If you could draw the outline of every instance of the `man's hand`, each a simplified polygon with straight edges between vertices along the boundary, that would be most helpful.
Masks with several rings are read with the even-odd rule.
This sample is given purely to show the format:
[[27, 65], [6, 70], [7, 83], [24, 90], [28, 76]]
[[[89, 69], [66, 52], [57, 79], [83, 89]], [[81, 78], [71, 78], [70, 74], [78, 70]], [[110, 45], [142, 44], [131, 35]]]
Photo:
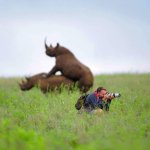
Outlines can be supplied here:
[[106, 95], [108, 94], [104, 95], [103, 99], [104, 101], [111, 100], [115, 98], [113, 95]]

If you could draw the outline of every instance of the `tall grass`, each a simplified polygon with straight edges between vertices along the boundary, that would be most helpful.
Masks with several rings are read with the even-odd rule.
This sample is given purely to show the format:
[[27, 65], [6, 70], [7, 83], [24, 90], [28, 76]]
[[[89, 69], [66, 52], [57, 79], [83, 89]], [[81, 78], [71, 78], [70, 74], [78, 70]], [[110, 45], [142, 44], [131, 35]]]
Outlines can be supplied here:
[[77, 99], [80, 95], [79, 91], [75, 88], [71, 93], [64, 89], [61, 93], [55, 92], [49, 93], [45, 95], [38, 89], [36, 88], [26, 92], [22, 92], [16, 83], [21, 80], [18, 78], [0, 78], [0, 149], [8, 149], [12, 150], [15, 149], [30, 150], [34, 149], [39, 150], [43, 149], [70, 150], [76, 149], [78, 150], [83, 149], [91, 150], [96, 149], [109, 150], [134, 150], [132, 149], [141, 150], [150, 150], [150, 78], [150, 74], [117, 74], [115, 75], [103, 75], [95, 76], [94, 86], [91, 92], [99, 86], [104, 86], [111, 92], [120, 92], [122, 95], [120, 99], [115, 99], [110, 106], [110, 110], [107, 114], [106, 112], [99, 115], [90, 115], [85, 113], [79, 114], [74, 106]]

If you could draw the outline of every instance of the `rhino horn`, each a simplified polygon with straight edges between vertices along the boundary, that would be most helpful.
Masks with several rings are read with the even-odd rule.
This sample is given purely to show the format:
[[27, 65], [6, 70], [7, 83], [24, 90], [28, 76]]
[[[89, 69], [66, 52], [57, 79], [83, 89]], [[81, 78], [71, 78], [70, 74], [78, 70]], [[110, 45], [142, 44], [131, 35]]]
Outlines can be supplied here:
[[46, 50], [49, 48], [46, 43], [46, 37], [45, 39], [45, 46]]
[[25, 82], [26, 81], [22, 80], [21, 84], [25, 84]]
[[25, 77], [25, 78], [28, 82], [30, 79], [29, 77]]

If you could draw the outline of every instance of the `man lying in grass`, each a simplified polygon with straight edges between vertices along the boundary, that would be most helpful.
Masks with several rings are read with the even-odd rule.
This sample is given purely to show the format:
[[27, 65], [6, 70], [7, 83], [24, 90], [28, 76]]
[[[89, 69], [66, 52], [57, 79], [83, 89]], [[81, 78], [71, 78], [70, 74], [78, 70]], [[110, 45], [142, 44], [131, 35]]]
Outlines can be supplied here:
[[87, 95], [83, 96], [80, 97], [75, 105], [76, 109], [80, 110], [81, 108], [82, 107], [86, 112], [91, 113], [101, 113], [103, 110], [108, 111], [109, 111], [109, 107], [111, 103], [111, 100], [115, 98], [115, 97], [119, 97], [121, 95], [118, 93], [112, 93], [108, 94], [106, 88], [102, 87], [98, 87], [96, 91]]

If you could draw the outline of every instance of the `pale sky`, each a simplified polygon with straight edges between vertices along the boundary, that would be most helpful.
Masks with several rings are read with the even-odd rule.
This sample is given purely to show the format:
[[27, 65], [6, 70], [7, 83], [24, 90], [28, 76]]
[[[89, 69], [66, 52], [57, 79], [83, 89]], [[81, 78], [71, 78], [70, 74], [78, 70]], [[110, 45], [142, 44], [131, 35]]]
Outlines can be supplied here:
[[25, 0], [0, 0], [0, 53], [1, 51], [0, 60], [0, 76], [22, 76], [31, 75], [42, 72], [49, 72], [55, 63], [55, 59], [47, 56], [45, 53], [44, 40], [47, 36], [47, 44], [53, 44], [54, 47], [58, 41], [60, 45], [61, 45], [71, 50], [79, 60], [90, 68], [93, 74], [112, 73], [119, 73], [136, 72], [141, 73], [146, 72], [150, 72], [150, 1], [146, 0], [81, 0]]

